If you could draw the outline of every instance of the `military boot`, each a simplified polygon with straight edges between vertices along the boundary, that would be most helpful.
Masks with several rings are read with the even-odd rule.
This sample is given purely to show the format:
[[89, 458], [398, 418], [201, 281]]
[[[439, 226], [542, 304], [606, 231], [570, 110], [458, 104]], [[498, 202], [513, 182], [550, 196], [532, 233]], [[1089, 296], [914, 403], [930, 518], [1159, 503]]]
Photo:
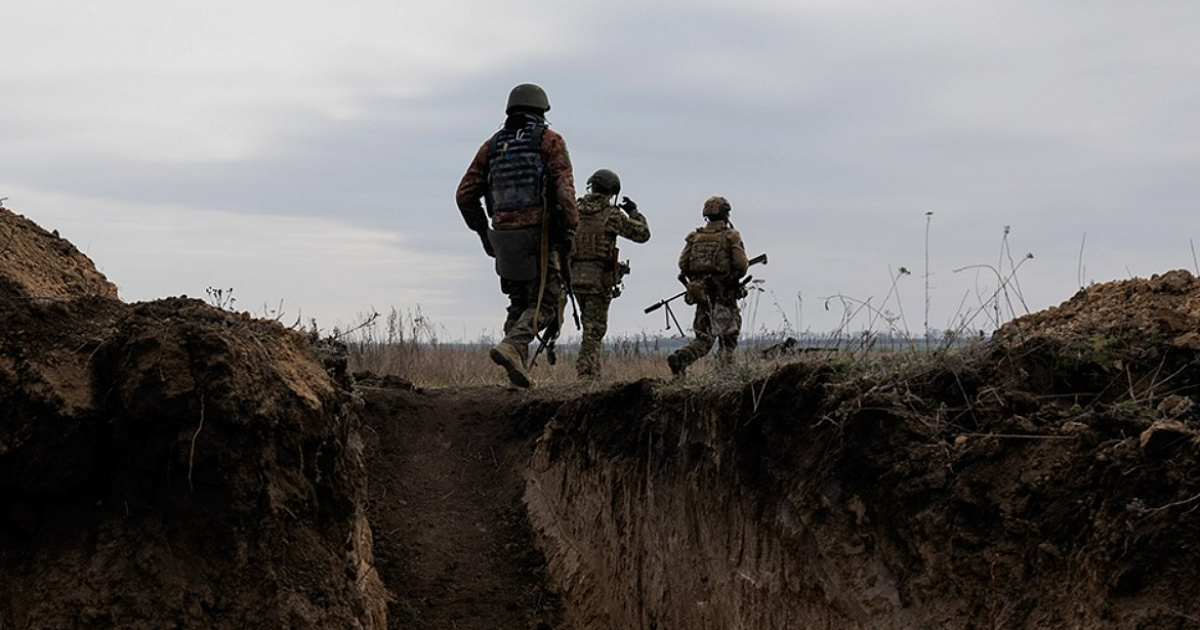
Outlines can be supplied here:
[[683, 376], [686, 368], [686, 363], [684, 359], [676, 353], [671, 353], [667, 358], [667, 362], [673, 376], [678, 377]]
[[532, 384], [520, 350], [512, 344], [506, 341], [502, 341], [491, 349], [490, 356], [493, 362], [504, 368], [511, 383], [517, 387], [526, 388]]

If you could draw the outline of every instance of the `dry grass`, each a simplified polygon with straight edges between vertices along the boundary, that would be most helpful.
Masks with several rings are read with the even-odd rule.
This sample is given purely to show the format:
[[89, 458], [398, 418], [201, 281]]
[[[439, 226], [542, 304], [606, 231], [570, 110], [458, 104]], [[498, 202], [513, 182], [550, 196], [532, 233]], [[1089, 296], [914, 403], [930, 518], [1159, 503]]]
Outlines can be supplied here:
[[[395, 375], [421, 387], [459, 387], [507, 384], [504, 370], [491, 361], [488, 353], [491, 347], [490, 343], [458, 344], [435, 344], [414, 342], [382, 343], [352, 341], [348, 344], [350, 349], [350, 370], [355, 371], [369, 371], [379, 375]], [[663, 353], [640, 351], [636, 353], [622, 351], [619, 344], [605, 345], [604, 375], [599, 384], [671, 376]], [[553, 365], [545, 351], [538, 356], [531, 372], [535, 382], [544, 385], [577, 384], [575, 365], [577, 351], [571, 347], [558, 349]]]
[[[488, 355], [489, 345], [440, 345], [420, 347], [409, 346], [367, 347], [351, 346], [350, 367], [352, 371], [368, 371], [380, 375], [395, 375], [421, 387], [431, 388], [505, 385], [507, 380], [504, 370], [492, 362]], [[649, 378], [671, 379], [665, 353], [657, 354], [645, 353], [637, 354], [615, 353], [606, 347], [603, 376], [592, 384], [600, 386]], [[687, 380], [702, 383], [718, 379], [725, 380], [732, 376], [741, 377], [765, 372], [780, 361], [762, 359], [752, 354], [742, 354], [734, 371], [717, 370], [712, 354], [689, 368]], [[551, 365], [543, 353], [530, 372], [537, 385], [579, 385], [575, 369], [576, 352], [559, 350], [556, 363]]]
[[[394, 309], [385, 317], [374, 313], [350, 330], [333, 334], [349, 348], [349, 369], [353, 372], [367, 371], [380, 376], [396, 376], [423, 388], [442, 388], [508, 385], [504, 370], [490, 360], [489, 351], [496, 340], [484, 339], [471, 343], [445, 343], [438, 339], [437, 328], [417, 309], [404, 314]], [[788, 333], [759, 333], [755, 339], [744, 339], [732, 370], [717, 366], [714, 352], [690, 367], [680, 385], [708, 387], [738, 386], [767, 374], [781, 364], [795, 362], [831, 362], [845, 372], [872, 371], [883, 367], [895, 371], [897, 365], [923, 361], [933, 355], [980, 339], [949, 334], [936, 342], [904, 335], [883, 335], [865, 333], [849, 336], [837, 332], [824, 337], [805, 335], [793, 352], [768, 356], [765, 347], [788, 337]], [[582, 384], [576, 375], [577, 344], [560, 342], [553, 363], [548, 352], [539, 353], [530, 372], [537, 386], [604, 386], [616, 383], [650, 378], [672, 381], [665, 357], [684, 340], [643, 336], [613, 336], [604, 341], [602, 379]]]
[[[488, 358], [492, 340], [483, 340], [473, 343], [443, 343], [437, 339], [432, 326], [419, 312], [403, 314], [394, 310], [386, 317], [372, 316], [351, 331], [336, 333], [349, 349], [349, 369], [353, 372], [368, 371], [381, 376], [393, 375], [423, 388], [469, 387], [508, 384], [505, 372]], [[671, 381], [666, 355], [679, 344], [680, 340], [663, 340], [643, 335], [638, 337], [616, 336], [604, 342], [603, 377], [593, 382], [581, 383], [576, 375], [577, 346], [573, 343], [560, 344], [553, 364], [547, 352], [539, 354], [530, 373], [538, 386], [579, 386], [597, 387], [649, 378]], [[817, 353], [800, 357], [795, 355], [767, 358], [759, 347], [740, 348], [734, 369], [722, 369], [716, 365], [715, 352], [690, 367], [681, 383], [691, 386], [714, 386], [741, 383], [767, 373], [782, 362], [802, 360], [829, 360], [835, 353]], [[842, 347], [837, 360], [843, 360], [856, 353]]]
[[[334, 333], [349, 347], [349, 369], [353, 372], [368, 371], [381, 376], [393, 375], [425, 388], [463, 387], [507, 384], [506, 372], [490, 360], [488, 352], [494, 341], [485, 339], [474, 343], [445, 343], [438, 340], [435, 329], [419, 310], [405, 314], [393, 309], [386, 317], [372, 316], [350, 331]], [[600, 386], [649, 378], [669, 379], [671, 375], [666, 362], [666, 354], [676, 346], [666, 348], [662, 340], [645, 335], [636, 337], [619, 336], [604, 340], [603, 377], [593, 384]], [[738, 367], [733, 371], [716, 369], [714, 354], [689, 367], [687, 381], [697, 383], [743, 377], [753, 373], [762, 373], [778, 363], [779, 359], [765, 359], [757, 349], [739, 350]], [[564, 343], [558, 347], [553, 365], [547, 352], [538, 355], [530, 373], [538, 385], [579, 385], [575, 370], [577, 345]]]

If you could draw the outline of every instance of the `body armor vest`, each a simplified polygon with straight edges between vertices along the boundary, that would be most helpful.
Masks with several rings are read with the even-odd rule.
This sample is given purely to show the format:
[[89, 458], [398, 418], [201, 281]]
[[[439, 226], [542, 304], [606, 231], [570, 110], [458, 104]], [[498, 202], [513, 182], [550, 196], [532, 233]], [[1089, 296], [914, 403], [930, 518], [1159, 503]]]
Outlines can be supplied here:
[[572, 256], [573, 278], [574, 288], [582, 293], [603, 293], [611, 290], [619, 281], [616, 259], [616, 235], [607, 233], [608, 214], [613, 211], [606, 198], [588, 195], [579, 202], [579, 224], [575, 234]]
[[731, 244], [726, 230], [707, 227], [696, 229], [689, 238], [689, 251], [684, 272], [688, 275], [695, 275], [712, 274], [721, 275], [728, 274], [730, 270], [730, 252]]
[[544, 202], [546, 164], [541, 151], [542, 134], [547, 125], [533, 124], [516, 129], [503, 128], [493, 136], [488, 152], [488, 183], [486, 199], [489, 216], [494, 214], [543, 206]]
[[572, 257], [573, 261], [585, 261], [608, 262], [612, 260], [615, 247], [615, 235], [610, 235], [607, 231], [607, 223], [610, 209], [606, 200], [598, 198], [586, 198], [579, 203], [579, 223], [575, 236], [575, 247]]

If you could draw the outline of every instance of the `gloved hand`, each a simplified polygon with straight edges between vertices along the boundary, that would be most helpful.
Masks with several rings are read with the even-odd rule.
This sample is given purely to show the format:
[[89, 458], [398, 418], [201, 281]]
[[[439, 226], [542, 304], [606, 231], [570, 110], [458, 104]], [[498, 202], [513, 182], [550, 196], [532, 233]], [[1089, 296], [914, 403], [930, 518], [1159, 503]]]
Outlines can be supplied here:
[[481, 242], [485, 251], [489, 257], [495, 258], [495, 252], [488, 236], [488, 230], [484, 229], [477, 232], [481, 240]]
[[617, 205], [621, 209], [628, 213], [635, 211], [638, 209], [637, 205], [634, 201], [627, 197], [622, 197], [621, 203]]

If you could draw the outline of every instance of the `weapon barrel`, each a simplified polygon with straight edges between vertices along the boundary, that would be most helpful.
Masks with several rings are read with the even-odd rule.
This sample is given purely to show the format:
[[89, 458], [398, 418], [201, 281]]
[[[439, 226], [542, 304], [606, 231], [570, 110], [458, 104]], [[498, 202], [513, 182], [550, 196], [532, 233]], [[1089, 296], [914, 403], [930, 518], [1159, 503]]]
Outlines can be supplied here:
[[[677, 294], [669, 298], [660, 301], [645, 308], [644, 313], [650, 313], [662, 307], [671, 301], [684, 296], [686, 291]], [[767, 264], [767, 253], [762, 253], [752, 258], [748, 261], [749, 265], [761, 264]], [[742, 283], [749, 282], [750, 278], [748, 278]]]
[[654, 311], [660, 308], [670, 302], [680, 297], [684, 296], [686, 292], [681, 292], [671, 297], [663, 300], [649, 306], [644, 309], [644, 313], [649, 313]]

